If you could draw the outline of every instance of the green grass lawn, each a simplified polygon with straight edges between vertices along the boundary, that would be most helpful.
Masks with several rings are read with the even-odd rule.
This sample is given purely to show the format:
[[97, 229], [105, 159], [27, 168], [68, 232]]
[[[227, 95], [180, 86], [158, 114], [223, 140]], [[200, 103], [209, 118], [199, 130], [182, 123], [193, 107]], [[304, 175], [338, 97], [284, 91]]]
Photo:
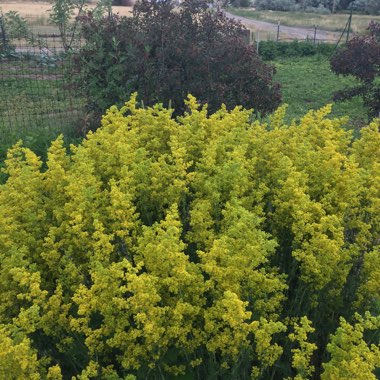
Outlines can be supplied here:
[[[312, 28], [315, 24], [321, 29], [331, 31], [343, 31], [349, 16], [348, 14], [322, 14], [298, 12], [265, 11], [257, 11], [241, 8], [230, 8], [229, 12], [236, 15], [263, 21], [275, 23], [279, 21], [282, 25], [291, 26]], [[372, 19], [380, 22], [380, 16], [357, 15], [353, 14], [351, 28], [354, 33], [363, 33]]]
[[[329, 62], [326, 57], [314, 56], [315, 57], [289, 58], [279, 59], [272, 63], [277, 67], [277, 73], [274, 79], [282, 85], [283, 102], [288, 104], [287, 116], [288, 120], [301, 118], [309, 109], [318, 109], [329, 103], [333, 103], [333, 93], [347, 86], [355, 86], [357, 83], [354, 77], [339, 77], [332, 73], [329, 66]], [[355, 129], [367, 123], [367, 115], [361, 98], [357, 97], [351, 100], [334, 104], [332, 117], [350, 116], [349, 127]]]

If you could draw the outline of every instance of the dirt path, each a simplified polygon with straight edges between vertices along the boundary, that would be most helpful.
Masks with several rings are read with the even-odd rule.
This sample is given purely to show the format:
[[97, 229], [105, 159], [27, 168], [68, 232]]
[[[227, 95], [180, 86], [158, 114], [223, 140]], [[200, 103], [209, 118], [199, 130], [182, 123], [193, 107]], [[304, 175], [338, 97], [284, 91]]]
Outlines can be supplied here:
[[[277, 24], [256, 20], [249, 18], [234, 15], [228, 12], [225, 12], [227, 17], [232, 18], [239, 21], [250, 29], [257, 31], [269, 33], [274, 36], [278, 35], [277, 34]], [[299, 39], [297, 40], [313, 39], [314, 35], [314, 29], [310, 28], [292, 27], [281, 25], [280, 28], [280, 39], [290, 40]], [[318, 28], [316, 38], [318, 41], [329, 42], [334, 42], [338, 40], [340, 36], [340, 33], [328, 31], [320, 30]]]

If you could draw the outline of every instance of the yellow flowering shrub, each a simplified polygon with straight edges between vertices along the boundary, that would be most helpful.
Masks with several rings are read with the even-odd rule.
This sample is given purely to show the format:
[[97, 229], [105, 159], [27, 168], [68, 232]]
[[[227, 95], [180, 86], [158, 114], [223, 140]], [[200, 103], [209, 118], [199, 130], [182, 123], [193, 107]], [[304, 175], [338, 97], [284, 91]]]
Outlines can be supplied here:
[[0, 379], [156, 379], [181, 377], [189, 379], [317, 379], [375, 379], [379, 364], [380, 254], [380, 140], [378, 120], [364, 128], [356, 139], [344, 127], [346, 119], [329, 119], [330, 106], [307, 113], [298, 124], [284, 125], [285, 107], [280, 108], [266, 124], [251, 120], [251, 112], [238, 107], [229, 112], [223, 107], [211, 116], [190, 96], [187, 102], [188, 112], [176, 119], [161, 105], [140, 110], [133, 96], [120, 110], [112, 106], [103, 118], [101, 128], [92, 133], [78, 146], [66, 151], [62, 137], [51, 143], [46, 164], [19, 143], [9, 150], [4, 170], [7, 178], [0, 190]]
[[312, 376], [315, 369], [313, 365], [310, 365], [311, 358], [314, 352], [317, 348], [316, 344], [309, 342], [308, 334], [310, 334], [315, 331], [307, 317], [301, 317], [299, 323], [297, 322], [294, 323], [294, 332], [289, 334], [289, 338], [291, 342], [298, 343], [298, 348], [292, 348], [291, 351], [293, 355], [292, 360], [292, 367], [297, 370], [297, 375], [293, 378], [296, 380], [308, 379]]
[[31, 346], [31, 342], [24, 334], [11, 331], [11, 329], [4, 325], [0, 325], [0, 378], [5, 379], [10, 378], [19, 380], [28, 379], [38, 380], [40, 378], [39, 373], [39, 365], [37, 357], [37, 352]]
[[376, 335], [379, 331], [380, 325], [380, 317], [374, 317], [367, 313], [364, 318], [356, 315], [357, 322], [353, 325], [348, 323], [342, 316], [340, 319], [340, 326], [332, 337], [331, 342], [327, 345], [327, 349], [331, 356], [331, 360], [323, 365], [324, 371], [322, 374], [322, 380], [333, 380], [337, 379], [342, 380], [356, 379], [361, 380], [376, 380], [374, 370], [380, 366], [380, 346], [374, 342], [368, 345], [364, 339], [364, 335], [367, 330], [372, 331], [372, 336]]

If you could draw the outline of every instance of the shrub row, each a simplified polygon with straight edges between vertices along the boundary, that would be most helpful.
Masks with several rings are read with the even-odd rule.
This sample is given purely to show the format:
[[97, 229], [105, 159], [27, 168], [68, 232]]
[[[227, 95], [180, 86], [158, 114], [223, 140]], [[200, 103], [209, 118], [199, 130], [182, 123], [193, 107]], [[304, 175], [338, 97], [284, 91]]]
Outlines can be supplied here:
[[328, 14], [335, 11], [341, 11], [351, 9], [357, 12], [360, 12], [368, 14], [380, 14], [380, 2], [377, 0], [337, 0], [333, 1], [319, 0], [255, 0], [254, 5], [257, 9], [262, 10], [284, 11], [299, 12], [310, 12], [324, 14]]
[[331, 56], [334, 51], [335, 47], [334, 45], [325, 43], [315, 44], [311, 42], [305, 42], [301, 41], [294, 40], [296, 41], [288, 42], [262, 41], [259, 44], [259, 55], [265, 60], [273, 60], [280, 57], [304, 57], [319, 54], [326, 56]]

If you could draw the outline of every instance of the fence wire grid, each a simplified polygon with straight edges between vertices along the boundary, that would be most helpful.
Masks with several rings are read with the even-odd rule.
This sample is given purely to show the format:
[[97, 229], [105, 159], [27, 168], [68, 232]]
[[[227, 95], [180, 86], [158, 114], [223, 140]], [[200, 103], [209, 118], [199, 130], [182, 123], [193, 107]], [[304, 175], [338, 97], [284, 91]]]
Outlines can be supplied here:
[[43, 129], [46, 133], [63, 131], [79, 123], [84, 111], [84, 100], [75, 94], [70, 73], [74, 72], [74, 68], [70, 67], [69, 61], [63, 47], [61, 37], [55, 34], [45, 35], [39, 34], [33, 35], [33, 42], [29, 39], [15, 38], [2, 33], [0, 28], [0, 143], [11, 140], [13, 135], [18, 134], [14, 137], [22, 138], [30, 132]]

